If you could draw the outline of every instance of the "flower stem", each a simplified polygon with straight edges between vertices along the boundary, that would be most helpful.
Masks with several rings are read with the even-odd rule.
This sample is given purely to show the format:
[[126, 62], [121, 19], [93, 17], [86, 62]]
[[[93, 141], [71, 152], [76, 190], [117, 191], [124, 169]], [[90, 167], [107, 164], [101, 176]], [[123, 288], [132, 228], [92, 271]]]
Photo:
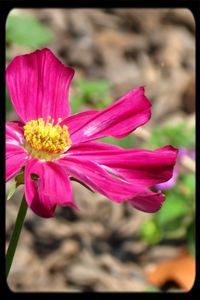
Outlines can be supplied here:
[[23, 196], [21, 204], [17, 217], [15, 225], [10, 241], [7, 251], [6, 256], [6, 278], [7, 278], [11, 267], [16, 249], [21, 231], [26, 214], [27, 210], [27, 206], [25, 198], [25, 196]]

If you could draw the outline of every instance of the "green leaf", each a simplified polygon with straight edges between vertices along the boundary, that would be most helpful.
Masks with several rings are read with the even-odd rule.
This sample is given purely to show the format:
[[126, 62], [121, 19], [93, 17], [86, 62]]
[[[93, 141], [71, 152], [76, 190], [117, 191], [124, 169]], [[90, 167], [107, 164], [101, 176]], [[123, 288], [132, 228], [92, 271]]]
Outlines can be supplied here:
[[95, 80], [91, 81], [87, 80], [79, 79], [77, 82], [78, 85], [81, 91], [81, 92], [85, 94], [85, 96], [89, 97], [93, 96], [94, 97], [100, 95], [102, 95], [108, 92], [110, 87], [110, 85], [107, 81], [103, 80]]
[[17, 187], [22, 184], [24, 184], [24, 171], [23, 171], [19, 173], [15, 178], [16, 185]]
[[6, 56], [6, 62], [9, 62], [12, 58], [12, 57], [8, 49], [6, 49], [6, 54], [5, 52]]
[[162, 236], [162, 234], [160, 228], [156, 222], [152, 219], [146, 221], [141, 225], [140, 232], [141, 238], [150, 245], [153, 245], [157, 243], [161, 240]]
[[86, 105], [96, 109], [100, 109], [104, 108], [110, 104], [112, 100], [109, 94], [110, 86], [110, 85], [107, 81], [103, 80], [95, 80], [95, 81], [79, 79], [75, 81], [73, 91], [71, 104], [72, 108], [72, 112], [75, 113], [79, 111], [86, 106]]
[[31, 179], [34, 180], [38, 180], [39, 178], [40, 177], [36, 174], [32, 173], [31, 175]]
[[115, 139], [111, 137], [107, 137], [103, 138], [100, 140], [101, 142], [115, 145], [125, 148], [129, 148], [134, 146], [133, 145], [134, 141], [133, 136], [130, 135], [126, 137], [121, 139]]
[[13, 110], [13, 107], [9, 96], [7, 88], [6, 89], [6, 114]]
[[32, 16], [22, 15], [9, 15], [7, 19], [6, 26], [6, 41], [8, 44], [13, 43], [30, 47], [31, 49], [38, 48], [44, 46], [50, 42], [52, 41], [53, 37], [52, 33], [47, 30], [42, 24], [33, 17]]
[[12, 197], [16, 190], [18, 186], [24, 184], [24, 171], [23, 171], [19, 173], [11, 183], [10, 188], [10, 190], [8, 194], [7, 199], [8, 200]]
[[187, 195], [193, 196], [195, 192], [195, 185], [196, 183], [194, 174], [185, 174], [181, 176], [181, 184], [185, 187], [187, 191]]
[[159, 288], [155, 287], [149, 287], [145, 289], [144, 288], [143, 292], [161, 292], [161, 290]]
[[188, 228], [187, 232], [187, 236], [188, 248], [190, 252], [194, 257], [196, 253], [195, 240], [195, 222], [196, 221], [192, 222]]
[[171, 144], [176, 147], [184, 147], [189, 148], [190, 146], [195, 144], [195, 128], [186, 128], [185, 124], [177, 124], [179, 125], [172, 126], [166, 125], [158, 128], [154, 128], [150, 141], [144, 143], [142, 147], [148, 148], [150, 148], [149, 147], [153, 149], [158, 147], [162, 147], [162, 146], [167, 144]]
[[162, 226], [170, 225], [170, 223], [177, 220], [178, 219], [183, 218], [187, 213], [188, 215], [188, 206], [186, 202], [176, 193], [175, 194], [175, 190], [170, 190], [166, 197], [166, 198], [165, 202], [164, 202], [162, 207], [159, 212], [155, 213], [155, 215], [154, 216], [159, 225]]
[[17, 181], [13, 180], [10, 185], [10, 190], [7, 197], [7, 200], [10, 200], [14, 194], [16, 190], [17, 187], [16, 182]]
[[83, 108], [84, 104], [84, 100], [80, 97], [78, 97], [75, 95], [73, 93], [70, 101], [70, 105], [72, 113], [73, 114], [80, 112]]

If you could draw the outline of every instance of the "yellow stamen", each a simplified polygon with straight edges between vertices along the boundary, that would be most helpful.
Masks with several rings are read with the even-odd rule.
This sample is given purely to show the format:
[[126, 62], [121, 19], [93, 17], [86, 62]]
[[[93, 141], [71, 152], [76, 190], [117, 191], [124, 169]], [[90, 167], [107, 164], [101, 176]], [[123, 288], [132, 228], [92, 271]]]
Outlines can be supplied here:
[[61, 126], [57, 124], [61, 122], [61, 118], [58, 118], [58, 123], [54, 126], [54, 119], [51, 119], [51, 116], [48, 115], [46, 123], [42, 118], [35, 120], [29, 120], [24, 127], [24, 134], [26, 141], [27, 150], [36, 156], [40, 158], [49, 159], [59, 156], [56, 154], [60, 154], [66, 151], [72, 144], [68, 130], [67, 125]]

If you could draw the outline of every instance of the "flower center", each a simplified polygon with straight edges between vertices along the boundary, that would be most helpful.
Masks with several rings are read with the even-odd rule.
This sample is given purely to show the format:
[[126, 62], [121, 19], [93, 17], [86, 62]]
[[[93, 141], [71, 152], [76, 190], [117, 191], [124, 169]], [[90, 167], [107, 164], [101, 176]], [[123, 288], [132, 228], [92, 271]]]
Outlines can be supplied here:
[[54, 126], [54, 119], [48, 116], [46, 123], [42, 117], [36, 120], [29, 120], [24, 127], [24, 134], [26, 142], [25, 148], [34, 156], [45, 159], [52, 159], [58, 157], [62, 153], [66, 151], [72, 144], [68, 130], [67, 125], [61, 126], [57, 124], [61, 121], [61, 118], [58, 118], [58, 122]]

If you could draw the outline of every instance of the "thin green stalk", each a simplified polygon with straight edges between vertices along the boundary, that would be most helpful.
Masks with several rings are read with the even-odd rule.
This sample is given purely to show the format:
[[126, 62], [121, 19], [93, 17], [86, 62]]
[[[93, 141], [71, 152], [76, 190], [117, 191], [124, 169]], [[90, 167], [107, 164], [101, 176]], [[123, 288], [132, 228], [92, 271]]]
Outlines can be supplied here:
[[6, 278], [7, 278], [11, 267], [16, 249], [21, 231], [26, 214], [27, 210], [27, 206], [25, 198], [25, 196], [23, 196], [21, 204], [17, 217], [15, 225], [10, 241], [7, 251], [6, 256]]

